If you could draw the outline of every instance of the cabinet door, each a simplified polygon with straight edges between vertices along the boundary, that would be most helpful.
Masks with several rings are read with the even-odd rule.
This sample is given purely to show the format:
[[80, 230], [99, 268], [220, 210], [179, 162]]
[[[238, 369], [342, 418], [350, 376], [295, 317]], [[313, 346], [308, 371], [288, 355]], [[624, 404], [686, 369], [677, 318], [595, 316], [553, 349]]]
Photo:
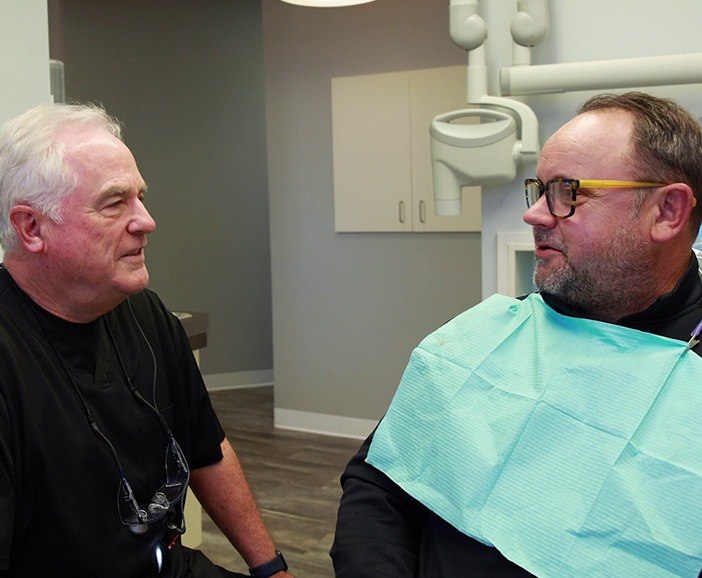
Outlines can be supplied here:
[[414, 231], [422, 232], [437, 231], [481, 231], [481, 188], [477, 186], [463, 187], [461, 215], [450, 217], [435, 216], [434, 206], [431, 153], [431, 143], [429, 129], [431, 121], [439, 114], [459, 109], [467, 108], [466, 99], [466, 66], [454, 66], [414, 71], [410, 71], [410, 106], [411, 170]]
[[410, 231], [412, 226], [411, 182], [410, 177], [409, 72], [394, 73], [332, 79], [332, 113], [335, 227], [337, 232], [385, 232]]

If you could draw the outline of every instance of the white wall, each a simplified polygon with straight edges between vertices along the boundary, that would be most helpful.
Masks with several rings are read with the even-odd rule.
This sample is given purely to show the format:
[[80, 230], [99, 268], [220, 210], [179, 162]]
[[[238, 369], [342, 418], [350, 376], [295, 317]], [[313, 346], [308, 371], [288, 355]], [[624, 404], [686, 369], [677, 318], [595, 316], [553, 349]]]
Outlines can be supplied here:
[[49, 44], [46, 0], [0, 0], [0, 77], [2, 81], [0, 93], [0, 124], [37, 104], [50, 101], [49, 72]]
[[[42, 102], [50, 102], [49, 51], [47, 12], [46, 0], [0, 0], [0, 76], [2, 89], [0, 91], [0, 124], [9, 119]], [[3, 254], [0, 247], [0, 261]]]
[[[546, 40], [533, 51], [532, 64], [543, 64], [702, 52], [702, 36], [698, 30], [702, 19], [702, 3], [697, 0], [677, 0], [663, 5], [657, 0], [588, 0], [551, 0], [551, 31]], [[534, 173], [534, 167], [522, 170], [513, 184], [487, 188], [483, 192], [483, 226], [482, 239], [483, 297], [496, 292], [496, 236], [498, 231], [530, 231], [520, 218], [525, 208], [522, 181]], [[494, 95], [497, 66], [511, 66], [511, 48], [508, 28], [516, 3], [511, 0], [483, 0], [481, 6], [489, 27], [488, 53], [491, 87]], [[575, 92], [561, 95], [535, 96], [524, 99], [538, 115], [542, 143], [560, 126], [572, 117], [577, 105], [596, 92]], [[674, 98], [690, 108], [699, 117], [702, 113], [702, 85], [639, 88], [656, 95]]]

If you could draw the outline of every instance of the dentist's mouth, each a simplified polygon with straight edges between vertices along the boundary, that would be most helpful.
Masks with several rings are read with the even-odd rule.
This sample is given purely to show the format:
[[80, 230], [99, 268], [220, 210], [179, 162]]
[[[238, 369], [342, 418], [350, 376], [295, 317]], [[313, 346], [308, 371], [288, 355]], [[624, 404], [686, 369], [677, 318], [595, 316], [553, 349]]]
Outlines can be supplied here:
[[143, 257], [144, 253], [144, 249], [142, 246], [141, 248], [135, 249], [135, 250], [124, 254], [123, 257]]

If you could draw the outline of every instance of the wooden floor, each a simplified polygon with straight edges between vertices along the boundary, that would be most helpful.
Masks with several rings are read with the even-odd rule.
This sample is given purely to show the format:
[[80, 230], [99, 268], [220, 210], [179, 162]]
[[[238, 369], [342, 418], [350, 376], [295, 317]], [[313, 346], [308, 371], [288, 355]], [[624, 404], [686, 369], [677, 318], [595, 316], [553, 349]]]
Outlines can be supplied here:
[[[273, 428], [273, 387], [262, 387], [210, 392], [212, 402], [227, 435], [243, 464], [250, 484], [255, 494], [264, 519], [277, 545], [284, 553], [291, 570], [297, 578], [333, 578], [333, 570], [328, 553], [331, 546], [340, 492], [339, 477], [349, 459], [360, 445], [360, 441]], [[201, 549], [211, 560], [231, 570], [248, 574], [246, 565], [208, 517], [203, 512], [203, 542]]]

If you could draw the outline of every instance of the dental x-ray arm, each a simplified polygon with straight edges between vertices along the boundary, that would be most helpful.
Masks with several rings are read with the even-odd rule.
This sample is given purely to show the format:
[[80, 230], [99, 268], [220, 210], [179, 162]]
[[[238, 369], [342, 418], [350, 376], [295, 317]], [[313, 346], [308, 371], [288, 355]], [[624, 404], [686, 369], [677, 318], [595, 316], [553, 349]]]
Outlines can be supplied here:
[[[512, 99], [489, 95], [487, 89], [487, 70], [484, 44], [487, 37], [487, 27], [478, 12], [478, 0], [450, 0], [450, 35], [455, 43], [468, 51], [467, 86], [467, 102], [478, 107], [454, 111], [437, 116], [431, 123], [431, 142], [435, 205], [436, 214], [446, 216], [461, 214], [461, 190], [463, 186], [507, 183], [515, 179], [518, 163], [534, 163], [539, 155], [538, 122], [535, 114], [526, 104]], [[468, 124], [458, 122], [467, 119], [477, 119], [478, 123]]]

